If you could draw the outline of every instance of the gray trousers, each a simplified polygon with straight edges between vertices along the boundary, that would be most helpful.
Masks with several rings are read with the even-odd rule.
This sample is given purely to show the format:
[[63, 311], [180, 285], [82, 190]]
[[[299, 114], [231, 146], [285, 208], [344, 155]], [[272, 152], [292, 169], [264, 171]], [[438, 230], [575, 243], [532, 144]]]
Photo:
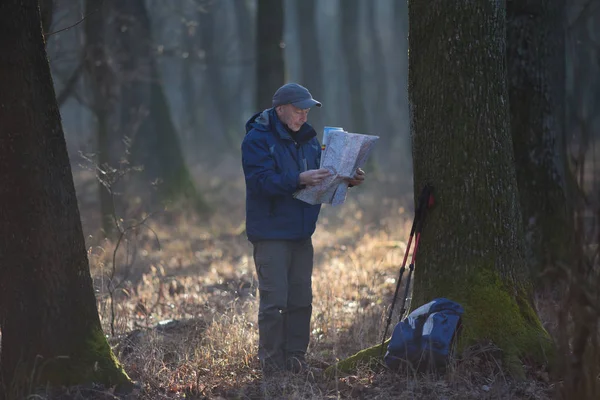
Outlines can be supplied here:
[[273, 368], [284, 369], [288, 358], [294, 357], [304, 358], [309, 342], [312, 307], [312, 289], [313, 247], [311, 238], [300, 240], [267, 240], [254, 243], [254, 260], [258, 277], [260, 301], [258, 317], [259, 341], [258, 355], [262, 365]]

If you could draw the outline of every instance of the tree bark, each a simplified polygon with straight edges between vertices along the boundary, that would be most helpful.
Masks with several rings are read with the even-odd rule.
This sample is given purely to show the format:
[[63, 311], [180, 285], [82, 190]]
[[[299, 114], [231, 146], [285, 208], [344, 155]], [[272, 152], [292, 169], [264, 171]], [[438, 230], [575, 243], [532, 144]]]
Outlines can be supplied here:
[[69, 385], [91, 382], [126, 385], [131, 382], [115, 358], [103, 334], [97, 311], [72, 175], [41, 29], [41, 20], [37, 1], [7, 1], [0, 3], [0, 48], [4, 49], [0, 62], [0, 128], [0, 196], [2, 203], [0, 210], [0, 324], [2, 331], [2, 349], [0, 359], [0, 378], [6, 391], [5, 398], [25, 396], [28, 389], [47, 385]]
[[283, 40], [283, 28], [284, 24], [283, 1], [279, 0], [258, 0], [257, 21], [256, 55], [257, 61], [257, 74], [256, 105], [258, 110], [269, 108], [272, 106], [272, 97], [276, 90], [285, 83], [284, 68], [284, 61], [282, 44]]
[[172, 120], [171, 114], [160, 76], [152, 45], [152, 35], [149, 17], [143, 0], [114, 1], [115, 19], [118, 32], [119, 59], [122, 66], [122, 97], [121, 129], [131, 140], [131, 160], [134, 165], [142, 165], [145, 184], [157, 183], [157, 198], [150, 197], [150, 201], [169, 201], [183, 199], [193, 204], [197, 210], [203, 212], [207, 210], [207, 206], [201, 194], [197, 191], [181, 150], [179, 138]]
[[44, 36], [50, 32], [51, 27], [53, 19], [54, 5], [54, 0], [39, 0], [40, 11], [41, 15], [43, 34]]
[[411, 112], [415, 193], [428, 181], [436, 188], [436, 206], [428, 216], [421, 240], [416, 268], [413, 304], [419, 306], [437, 297], [446, 297], [459, 302], [465, 307], [461, 346], [489, 339], [502, 349], [511, 372], [521, 374], [519, 358], [529, 357], [542, 362], [550, 341], [534, 310], [531, 298], [532, 288], [524, 256], [524, 238], [519, 205], [512, 142], [510, 135], [506, 64], [506, 10], [504, 1], [457, 2], [437, 1], [425, 3], [413, 0], [409, 4], [409, 97]]
[[565, 119], [565, 0], [533, 0], [523, 1], [508, 0], [507, 5], [507, 56], [511, 128], [514, 148], [518, 187], [526, 240], [526, 257], [535, 276], [547, 268], [572, 260], [574, 229], [571, 209], [567, 201], [566, 184], [567, 165], [564, 139]]

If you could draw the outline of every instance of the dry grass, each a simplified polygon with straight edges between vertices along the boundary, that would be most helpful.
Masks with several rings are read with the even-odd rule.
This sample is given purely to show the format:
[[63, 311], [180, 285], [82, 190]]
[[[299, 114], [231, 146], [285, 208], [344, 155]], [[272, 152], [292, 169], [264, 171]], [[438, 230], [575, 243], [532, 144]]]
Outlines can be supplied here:
[[[109, 290], [112, 283], [121, 285], [115, 293], [114, 337], [108, 339], [130, 375], [141, 387], [124, 398], [248, 399], [263, 398], [310, 399], [351, 398], [387, 399], [548, 399], [554, 386], [541, 371], [529, 371], [530, 381], [513, 383], [504, 373], [497, 352], [491, 347], [474, 349], [455, 362], [443, 377], [417, 376], [407, 373], [390, 373], [383, 368], [359, 369], [356, 374], [328, 380], [315, 376], [286, 376], [273, 380], [264, 380], [255, 355], [257, 346], [257, 294], [251, 248], [244, 236], [234, 233], [243, 218], [243, 199], [240, 181], [218, 189], [224, 211], [217, 212], [211, 221], [201, 221], [187, 215], [159, 216], [149, 221], [148, 226], [133, 232], [117, 253], [117, 273], [114, 281], [109, 281], [114, 243], [98, 242], [79, 191], [88, 237], [90, 262], [98, 295], [98, 306], [105, 331], [111, 333], [111, 314]], [[325, 206], [314, 239], [316, 258], [313, 282], [314, 302], [309, 360], [313, 366], [325, 367], [380, 341], [412, 221], [411, 196], [375, 194], [379, 181], [361, 191], [353, 190], [347, 204], [336, 208]], [[67, 398], [113, 398], [109, 391], [74, 392]]]

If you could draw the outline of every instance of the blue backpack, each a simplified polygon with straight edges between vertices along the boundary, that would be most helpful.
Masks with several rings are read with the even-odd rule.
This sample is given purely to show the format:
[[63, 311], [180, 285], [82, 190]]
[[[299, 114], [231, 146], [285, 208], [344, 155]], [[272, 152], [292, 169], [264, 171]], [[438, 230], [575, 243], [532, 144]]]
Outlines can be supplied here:
[[403, 320], [398, 323], [395, 327], [384, 358], [387, 367], [393, 370], [397, 370], [403, 365], [409, 364], [415, 370], [419, 371], [434, 370], [440, 372], [445, 370], [448, 362], [449, 356], [456, 334], [460, 327], [461, 317], [464, 311], [462, 305], [445, 298], [437, 298], [413, 311]]

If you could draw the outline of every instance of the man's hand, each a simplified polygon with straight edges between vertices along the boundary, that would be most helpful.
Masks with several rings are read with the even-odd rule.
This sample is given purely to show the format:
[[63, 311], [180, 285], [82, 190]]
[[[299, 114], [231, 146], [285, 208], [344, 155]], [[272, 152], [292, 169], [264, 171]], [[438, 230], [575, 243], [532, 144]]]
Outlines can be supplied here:
[[351, 185], [353, 186], [357, 186], [363, 183], [365, 179], [365, 173], [362, 169], [358, 168], [355, 173], [353, 178], [348, 180], [347, 182]]
[[330, 175], [330, 171], [325, 168], [320, 168], [322, 169], [310, 170], [300, 173], [299, 178], [301, 186], [302, 185], [310, 186], [314, 186], [320, 184], [324, 179]]

